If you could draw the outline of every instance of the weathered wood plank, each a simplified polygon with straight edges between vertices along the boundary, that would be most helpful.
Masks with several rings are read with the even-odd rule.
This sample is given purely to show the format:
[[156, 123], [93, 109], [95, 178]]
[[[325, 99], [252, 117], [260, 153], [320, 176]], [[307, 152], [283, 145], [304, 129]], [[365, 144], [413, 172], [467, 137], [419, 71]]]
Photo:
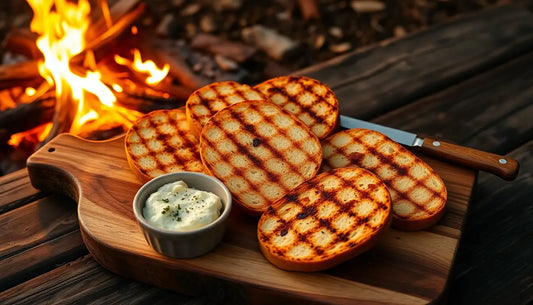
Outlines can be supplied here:
[[37, 245], [73, 231], [79, 229], [76, 210], [77, 206], [75, 202], [64, 196], [54, 195], [36, 201], [6, 213], [0, 215], [0, 241], [0, 259], [4, 260], [8, 257]]
[[32, 186], [26, 169], [21, 169], [6, 176], [0, 177], [0, 214], [34, 201], [45, 196], [42, 192], [36, 189]]
[[21, 252], [0, 261], [0, 270], [4, 270], [0, 275], [0, 291], [7, 289], [31, 278], [46, 272], [54, 268], [59, 265], [87, 254], [88, 252], [82, 241], [79, 229], [40, 244]]
[[405, 130], [432, 136], [475, 148], [500, 154], [504, 154], [533, 138], [533, 68], [533, 52], [532, 52], [468, 80], [379, 117], [372, 121], [394, 127], [399, 127]]
[[463, 82], [379, 117], [373, 121], [391, 126], [442, 138], [464, 145], [497, 153], [507, 153], [514, 148], [517, 150], [509, 154], [522, 164], [518, 179], [509, 183], [489, 174], [481, 173], [470, 205], [469, 212], [455, 263], [454, 276], [451, 280], [449, 304], [504, 304], [513, 299], [513, 304], [529, 304], [533, 299], [533, 241], [531, 237], [533, 233], [533, 178], [531, 174], [533, 170], [533, 88], [533, 52]]
[[30, 280], [0, 293], [0, 304], [70, 304], [74, 303], [81, 304], [108, 304], [112, 303], [123, 304], [138, 304], [142, 303], [159, 304], [204, 304], [203, 299], [198, 297], [183, 296], [169, 291], [165, 291], [148, 285], [128, 280], [117, 276], [99, 266], [89, 254], [77, 260], [68, 263]]
[[533, 14], [519, 6], [506, 6], [484, 11], [471, 16], [443, 24], [401, 39], [384, 42], [381, 47], [368, 48], [297, 72], [296, 74], [309, 76], [320, 80], [333, 88], [339, 99], [341, 113], [364, 119], [368, 119], [464, 80], [476, 74], [498, 65], [510, 59], [533, 50]]
[[457, 255], [456, 264], [451, 281], [449, 300], [449, 304], [531, 304], [533, 300], [533, 178], [533, 140], [508, 154], [521, 162], [522, 169], [515, 181], [505, 182], [498, 178], [487, 174], [480, 174], [478, 181], [478, 186], [475, 190], [474, 199], [469, 208], [469, 214]]

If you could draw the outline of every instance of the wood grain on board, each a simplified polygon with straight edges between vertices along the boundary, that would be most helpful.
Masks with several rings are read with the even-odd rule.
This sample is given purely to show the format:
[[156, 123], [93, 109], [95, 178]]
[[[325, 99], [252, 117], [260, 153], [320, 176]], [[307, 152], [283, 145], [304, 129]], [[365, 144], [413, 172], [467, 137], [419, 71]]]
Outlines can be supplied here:
[[424, 158], [441, 175], [448, 189], [447, 212], [440, 223], [428, 230], [417, 232], [404, 232], [391, 229], [374, 249], [326, 272], [304, 273], [283, 271], [270, 264], [259, 251], [256, 236], [256, 220], [240, 214], [236, 208], [231, 217], [227, 233], [222, 243], [211, 253], [194, 259], [182, 260], [167, 258], [155, 252], [146, 242], [134, 218], [131, 206], [133, 198], [140, 185], [128, 167], [123, 146], [123, 137], [103, 142], [91, 142], [66, 134], [57, 137], [43, 147], [28, 160], [28, 171], [34, 186], [42, 190], [65, 193], [78, 201], [78, 216], [82, 238], [94, 258], [104, 267], [114, 272], [139, 281], [190, 294], [200, 294], [211, 285], [222, 286], [228, 294], [242, 297], [247, 301], [270, 300], [260, 297], [268, 295], [279, 300], [348, 303], [356, 301], [372, 303], [421, 304], [437, 300], [444, 290], [452, 264], [473, 185], [476, 177], [476, 172], [436, 160]]

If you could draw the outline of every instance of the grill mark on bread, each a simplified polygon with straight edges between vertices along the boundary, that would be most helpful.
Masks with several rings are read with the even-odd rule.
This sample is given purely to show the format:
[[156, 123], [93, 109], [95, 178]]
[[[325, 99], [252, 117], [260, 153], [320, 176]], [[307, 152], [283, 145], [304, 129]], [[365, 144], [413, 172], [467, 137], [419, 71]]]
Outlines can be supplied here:
[[[199, 172], [203, 171], [199, 153], [197, 140], [189, 134], [186, 123], [185, 112], [183, 109], [169, 109], [167, 110], [157, 110], [146, 114], [133, 124], [128, 131], [125, 138], [125, 145], [128, 162], [134, 172], [140, 180], [145, 181], [154, 178], [160, 174], [178, 170], [186, 170]], [[155, 165], [148, 168], [143, 159], [150, 159]], [[173, 137], [179, 139], [179, 147], [173, 147], [177, 144], [172, 142]], [[154, 151], [151, 142], [156, 140], [158, 149]], [[170, 156], [165, 162], [160, 159], [164, 156]], [[138, 150], [141, 146], [145, 152], [141, 153]], [[149, 131], [152, 135], [149, 137], [145, 136]]]
[[[274, 156], [282, 160], [286, 157], [277, 149], [273, 148], [270, 144], [268, 140], [258, 134], [256, 126], [249, 124], [245, 124], [242, 122], [242, 118], [237, 118], [241, 123], [245, 125], [245, 127], [249, 132], [258, 137], [258, 139], [262, 146], [266, 147]], [[288, 163], [287, 164], [292, 172], [299, 173], [300, 177], [304, 178], [301, 172], [300, 173], [300, 168], [295, 165], [296, 164]], [[263, 117], [263, 120], [270, 124], [275, 125], [273, 121], [268, 117]], [[312, 160], [311, 156], [306, 152], [304, 152], [306, 156], [305, 158], [306, 160], [302, 162]], [[251, 103], [251, 107], [256, 111], [259, 111], [257, 105]], [[264, 161], [260, 165], [265, 167]]]
[[[304, 112], [309, 114], [313, 120], [319, 123], [326, 121], [327, 116], [325, 115], [321, 116], [316, 113], [312, 108], [312, 104], [310, 105], [305, 105], [298, 102], [299, 98], [305, 93], [312, 92], [312, 86], [304, 85], [305, 84], [300, 84], [306, 91], [302, 91], [295, 95], [290, 95], [285, 88], [275, 87], [268, 88], [268, 93], [271, 95], [278, 94], [282, 94], [286, 99], [292, 103], [297, 104], [301, 108], [302, 108]], [[289, 81], [297, 82], [297, 77], [290, 77]], [[325, 97], [320, 99], [325, 99], [328, 95]]]
[[[389, 156], [381, 154], [376, 148], [371, 146], [367, 146], [366, 148], [371, 154], [375, 156], [383, 162], [392, 166], [397, 172], [397, 174], [390, 178], [380, 178], [386, 182], [387, 187], [391, 188], [396, 191], [396, 195], [403, 199], [407, 199], [413, 203], [416, 207], [416, 209], [428, 214], [432, 214], [435, 212], [429, 210], [422, 204], [420, 204], [410, 199], [408, 196], [416, 187], [420, 187], [427, 188], [425, 185], [426, 179], [422, 180], [413, 180], [413, 185], [407, 189], [402, 191], [393, 185], [395, 184], [392, 183], [397, 176], [407, 176], [409, 171], [409, 167], [397, 163], [394, 156]], [[360, 144], [364, 145], [365, 144], [357, 139], [353, 139]], [[402, 218], [408, 218], [407, 216]]]
[[[284, 157], [278, 150], [273, 148], [263, 137], [259, 135], [254, 125], [244, 122], [243, 118], [239, 116], [235, 113], [231, 113], [231, 117], [235, 120], [239, 122], [247, 131], [253, 135], [254, 139], [256, 139], [260, 142], [262, 146], [266, 148], [274, 155], [278, 158], [283, 159]], [[232, 141], [237, 147], [240, 153], [244, 155], [251, 160], [253, 164], [260, 168], [266, 168], [265, 162], [263, 160], [259, 160], [256, 156], [248, 153], [248, 151], [243, 144], [238, 142], [234, 134], [227, 134], [232, 140]], [[271, 172], [265, 171], [267, 177], [270, 182], [278, 182], [278, 176]], [[298, 168], [292, 164], [288, 164], [291, 170], [291, 171], [299, 173], [301, 177], [301, 175]], [[253, 110], [258, 111], [258, 108], [252, 102], [250, 106]], [[285, 185], [279, 185], [284, 189], [285, 193], [288, 190]], [[271, 123], [273, 122], [266, 117], [262, 119]], [[252, 146], [256, 147], [259, 145], [255, 146], [252, 142]]]
[[[258, 99], [267, 100], [264, 94], [248, 85], [239, 83], [234, 81], [222, 81], [207, 85], [197, 90], [191, 94], [186, 103], [187, 119], [191, 126], [192, 132], [198, 137], [200, 137], [202, 127], [215, 113], [232, 104], [252, 99]], [[210, 95], [214, 93], [214, 97]]]
[[[242, 154], [247, 156], [254, 164], [258, 163], [257, 159], [254, 162], [254, 156], [249, 155], [243, 145], [242, 145], [236, 141], [235, 135], [231, 134], [226, 134], [227, 137], [230, 138], [235, 145], [238, 151]], [[232, 169], [235, 175], [235, 176], [244, 177], [245, 175], [245, 171], [237, 167], [233, 167]], [[258, 193], [260, 192], [259, 188], [254, 184], [249, 184], [249, 185], [252, 189]], [[214, 146], [216, 144], [211, 141], [208, 138], [207, 141], [208, 141], [210, 146]], [[267, 171], [267, 176], [269, 180], [273, 181], [271, 177], [269, 177], [270, 172], [269, 174]], [[218, 124], [214, 123], [214, 124], [218, 126]], [[228, 160], [223, 160], [226, 161], [230, 161]]]
[[[324, 84], [317, 80], [303, 76], [282, 76], [267, 80], [253, 87], [261, 92], [273, 102], [293, 114], [300, 119], [321, 139], [327, 137], [334, 129], [338, 127], [339, 120], [338, 111], [338, 101], [332, 90]], [[298, 88], [295, 90], [290, 90], [294, 88]]]
[[[390, 178], [380, 178], [386, 182], [388, 188], [390, 188], [394, 190], [398, 199], [404, 199], [410, 201], [415, 206], [417, 210], [422, 211], [430, 215], [436, 213], [426, 208], [424, 204], [420, 204], [411, 199], [409, 196], [413, 190], [419, 187], [421, 188], [428, 189], [426, 185], [429, 175], [422, 179], [411, 179], [414, 184], [405, 190], [401, 190], [392, 183], [398, 176], [408, 176], [409, 166], [405, 166], [398, 163], [393, 156], [382, 155], [376, 148], [368, 145], [356, 138], [352, 138], [350, 139], [364, 146], [367, 151], [373, 155], [378, 157], [382, 162], [390, 165], [397, 171], [397, 175], [395, 175]], [[346, 152], [348, 144], [341, 148], [336, 146], [334, 150], [343, 155], [348, 156], [352, 164], [360, 164], [365, 156], [365, 154], [357, 152], [353, 153], [348, 153]], [[446, 200], [438, 193], [432, 192], [431, 199], [438, 198], [441, 200]], [[372, 171], [377, 167], [377, 166], [373, 168], [367, 168]], [[408, 217], [401, 217], [403, 218], [409, 218]]]
[[[237, 87], [248, 86], [231, 81], [225, 81], [225, 82], [210, 84], [205, 87], [198, 90], [198, 94], [196, 95], [201, 105], [205, 106], [209, 110], [209, 114], [205, 116], [199, 117], [202, 119], [208, 118], [213, 115], [213, 111], [218, 111], [213, 109], [212, 101], [216, 100], [225, 104], [226, 106], [230, 104], [227, 100], [229, 96], [238, 96], [244, 101], [246, 99], [242, 91]], [[220, 92], [220, 88], [219, 84], [230, 87], [234, 89], [230, 94], [224, 94]], [[216, 98], [206, 98], [203, 90], [207, 91], [211, 90], [215, 92]], [[250, 90], [254, 90], [251, 87]]]
[[[265, 212], [258, 223], [258, 235], [262, 252], [273, 263], [282, 269], [304, 271], [317, 271], [329, 268], [351, 257], [347, 252], [352, 250], [352, 256], [364, 251], [373, 245], [376, 236], [387, 228], [389, 224], [391, 207], [390, 200], [385, 184], [369, 171], [359, 168], [341, 168], [324, 173], [301, 184], [289, 194], [285, 195]], [[372, 198], [370, 202], [372, 206], [368, 211], [366, 204], [362, 202], [368, 198]], [[303, 256], [293, 256], [294, 252], [304, 251]], [[363, 196], [358, 196], [349, 197], [353, 194], [367, 193]], [[336, 261], [337, 255], [344, 257]], [[371, 196], [377, 190], [376, 197]], [[342, 191], [348, 189], [348, 194]]]
[[[241, 86], [245, 86], [243, 85], [232, 81], [228, 81], [224, 83], [228, 84], [226, 85], [231, 85], [235, 90], [232, 91], [231, 94], [222, 94], [216, 84], [210, 86], [210, 89], [214, 91], [217, 97], [216, 100], [224, 102], [225, 106], [229, 105], [228, 101], [227, 100], [228, 96], [239, 96], [243, 101], [246, 100], [245, 96], [241, 90], [237, 89], [237, 87]], [[200, 99], [202, 105], [206, 106], [210, 111], [212, 116], [212, 106], [209, 102], [213, 100], [212, 99], [208, 99], [203, 96], [204, 95], [199, 95], [199, 99]]]
[[[188, 162], [191, 160], [181, 155], [175, 154], [177, 150], [169, 145], [163, 145], [163, 151], [171, 154], [178, 164], [184, 165], [184, 168], [188, 168]], [[153, 157], [157, 164], [155, 169], [159, 169], [166, 172], [167, 165], [161, 164], [157, 157], [158, 153], [151, 150], [150, 149], [148, 153], [140, 156], [136, 155], [130, 156], [138, 162], [142, 157], [149, 156]], [[159, 134], [156, 136], [156, 140], [166, 143], [172, 138], [173, 135]], [[184, 146], [195, 146], [198, 144], [192, 142], [185, 138], [183, 138]], [[149, 140], [144, 138], [145, 137], [140, 137], [140, 142], [147, 147]], [[132, 126], [136, 133], [140, 134], [138, 126]], [[154, 126], [152, 121], [149, 121], [150, 127], [156, 129]], [[142, 169], [143, 173], [147, 173], [146, 170]], [[194, 150], [198, 153], [197, 149]]]
[[[323, 169], [334, 168], [340, 164], [346, 164], [339, 156], [343, 156], [348, 164], [343, 166], [361, 166], [377, 174], [386, 184], [391, 194], [393, 205], [405, 202], [409, 204], [408, 209], [403, 208], [404, 214], [394, 212], [394, 217], [412, 223], [418, 220], [418, 225], [412, 225], [408, 229], [404, 223], [397, 225], [393, 219], [393, 225], [399, 227], [403, 226], [409, 230], [417, 230], [424, 227], [422, 223], [424, 218], [431, 220], [431, 217], [441, 215], [447, 198], [445, 186], [439, 176], [424, 162], [405, 148], [382, 134], [371, 130], [359, 129], [353, 129], [341, 132], [337, 135], [333, 135], [322, 143], [324, 149], [328, 150], [328, 156], [324, 156]], [[371, 140], [364, 139], [371, 136]], [[380, 171], [386, 175], [379, 175]], [[371, 159], [365, 161], [365, 157]], [[367, 143], [369, 140], [372, 144]]]
[[[234, 195], [239, 204], [244, 203], [247, 195], [253, 206], [246, 208], [253, 209], [266, 209], [268, 205], [288, 192], [298, 184], [315, 175], [319, 168], [321, 152], [318, 140], [302, 122], [276, 105], [267, 101], [245, 101], [231, 106], [218, 113], [207, 123], [202, 135], [202, 156], [205, 167], [216, 176], [218, 168], [216, 164], [220, 161], [232, 170], [229, 175], [221, 174], [218, 178], [229, 183], [230, 191], [239, 187], [232, 188], [231, 181], [236, 177], [242, 177], [248, 188], [244, 187]], [[297, 127], [296, 137], [289, 131]], [[289, 179], [283, 177], [285, 172], [290, 173]], [[217, 146], [220, 140], [225, 142], [224, 146]], [[288, 153], [294, 153], [292, 160], [288, 158]], [[248, 168], [258, 173], [249, 174]], [[210, 130], [217, 136], [208, 136]], [[214, 156], [210, 161], [205, 154]], [[278, 160], [283, 163], [280, 166]]]
[[[335, 233], [339, 236], [335, 243], [342, 241], [346, 241], [348, 239], [342, 234], [347, 234], [347, 232], [341, 233], [337, 233], [337, 231], [332, 225], [332, 219], [335, 217], [326, 217], [328, 218], [317, 217], [318, 208], [314, 205], [308, 206], [302, 204], [299, 200], [299, 196], [296, 194], [290, 194], [283, 196], [286, 200], [293, 203], [303, 210], [295, 216], [297, 217], [287, 221], [281, 218], [281, 216], [270, 206], [267, 212], [271, 215], [275, 215], [279, 217], [283, 224], [281, 227], [274, 231], [274, 236], [277, 231], [280, 236], [285, 236], [288, 232], [288, 230], [292, 228], [295, 221], [304, 219], [308, 217], [316, 217], [321, 227], [327, 228], [331, 233]], [[331, 202], [337, 207], [339, 212], [336, 214], [347, 214], [351, 217], [355, 218], [358, 224], [362, 224], [367, 223], [370, 218], [374, 217], [377, 212], [377, 208], [369, 214], [363, 217], [352, 211], [354, 204], [354, 200], [344, 203], [339, 200], [335, 192], [324, 190], [326, 189], [315, 186], [319, 192], [319, 198], [315, 201], [322, 202]], [[373, 199], [370, 194], [374, 190], [379, 187], [375, 184], [367, 184], [372, 189], [361, 193], [360, 199]], [[299, 233], [298, 239], [303, 242], [309, 242], [306, 238], [312, 232], [308, 232], [308, 234]], [[349, 183], [343, 180], [339, 175], [334, 175], [342, 181], [342, 188], [349, 187]], [[378, 201], [377, 204], [379, 209], [387, 209], [386, 205]], [[305, 181], [300, 185], [304, 185], [312, 186], [309, 181]]]

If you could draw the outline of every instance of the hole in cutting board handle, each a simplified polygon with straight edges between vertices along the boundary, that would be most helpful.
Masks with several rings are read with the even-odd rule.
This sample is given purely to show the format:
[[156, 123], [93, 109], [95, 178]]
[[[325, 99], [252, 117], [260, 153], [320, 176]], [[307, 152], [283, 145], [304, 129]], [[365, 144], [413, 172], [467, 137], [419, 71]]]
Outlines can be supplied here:
[[48, 149], [48, 152], [52, 153], [53, 151], [54, 153], [55, 149], [56, 148], [52, 147]]

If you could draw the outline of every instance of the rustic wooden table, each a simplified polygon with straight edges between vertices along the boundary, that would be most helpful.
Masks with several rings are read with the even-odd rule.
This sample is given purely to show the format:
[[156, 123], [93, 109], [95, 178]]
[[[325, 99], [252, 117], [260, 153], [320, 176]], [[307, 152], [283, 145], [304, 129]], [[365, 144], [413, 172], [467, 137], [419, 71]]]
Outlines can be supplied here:
[[[445, 304], [529, 304], [533, 301], [533, 36], [533, 13], [517, 5], [482, 12], [405, 37], [347, 55], [297, 73], [319, 79], [333, 88], [341, 103], [341, 113], [447, 140], [458, 144], [513, 157], [520, 162], [521, 168], [517, 178], [510, 182], [480, 171], [472, 196], [445, 296], [441, 301]], [[124, 278], [107, 271], [94, 260], [81, 239], [75, 201], [62, 195], [42, 192], [32, 187], [27, 170], [23, 169], [0, 178], [0, 304], [25, 303], [152, 303], [209, 304], [249, 302], [254, 296], [228, 294], [225, 285], [205, 286], [202, 295], [187, 296]]]

